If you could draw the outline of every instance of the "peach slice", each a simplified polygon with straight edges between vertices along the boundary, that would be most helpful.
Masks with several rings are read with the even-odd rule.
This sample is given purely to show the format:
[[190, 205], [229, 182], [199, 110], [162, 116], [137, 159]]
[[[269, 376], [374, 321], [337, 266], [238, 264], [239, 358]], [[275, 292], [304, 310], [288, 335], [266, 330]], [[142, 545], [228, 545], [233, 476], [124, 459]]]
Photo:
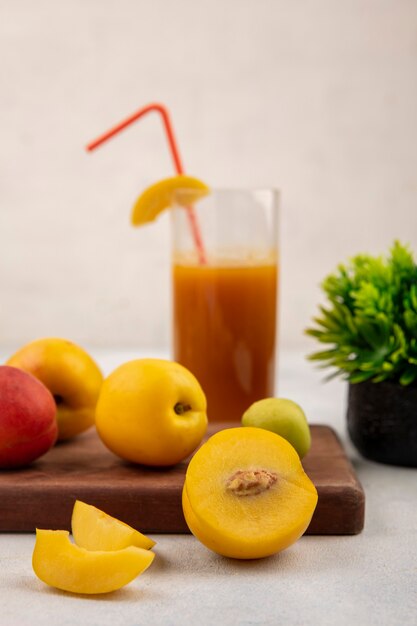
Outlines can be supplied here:
[[179, 175], [161, 180], [147, 188], [137, 199], [132, 210], [131, 221], [134, 226], [139, 226], [151, 221], [155, 220], [160, 213], [174, 204], [174, 202], [182, 206], [186, 206], [195, 202], [209, 193], [209, 189], [206, 184], [196, 178], [185, 175]]
[[188, 466], [182, 500], [185, 519], [192, 533], [207, 547], [224, 556], [243, 559], [261, 558], [279, 552], [294, 543], [307, 529], [319, 498], [315, 487], [304, 471], [297, 453], [291, 445], [279, 435], [260, 428], [243, 427], [226, 429], [215, 434], [195, 453]]
[[118, 589], [126, 585], [149, 567], [155, 556], [153, 552], [132, 546], [116, 551], [88, 551], [70, 542], [68, 531], [60, 530], [42, 530], [36, 529], [36, 541], [32, 561], [33, 570], [40, 580], [49, 585], [65, 591], [82, 594], [98, 594], [107, 593]]
[[135, 546], [147, 550], [154, 546], [155, 542], [130, 526], [93, 506], [77, 500], [74, 505], [71, 524], [74, 540], [77, 545], [88, 550], [114, 551], [123, 549], [129, 546]]

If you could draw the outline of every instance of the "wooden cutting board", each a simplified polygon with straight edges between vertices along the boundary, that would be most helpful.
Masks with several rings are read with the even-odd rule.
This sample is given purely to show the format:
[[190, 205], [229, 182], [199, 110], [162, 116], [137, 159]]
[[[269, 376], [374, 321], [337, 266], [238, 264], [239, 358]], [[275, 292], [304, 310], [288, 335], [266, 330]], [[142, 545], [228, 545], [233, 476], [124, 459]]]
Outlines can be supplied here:
[[[33, 532], [35, 528], [70, 529], [71, 512], [76, 498], [92, 504], [145, 533], [189, 533], [182, 513], [181, 494], [187, 463], [182, 463], [170, 469], [150, 469], [123, 462], [107, 450], [99, 439], [95, 431], [92, 430], [71, 441], [58, 444], [43, 457], [26, 469], [0, 471], [0, 531], [20, 531]], [[364, 492], [346, 455], [334, 431], [325, 425], [312, 425], [312, 448], [303, 461], [305, 470], [316, 486], [319, 496], [315, 513], [306, 534], [356, 534], [362, 530], [364, 523]], [[234, 424], [212, 424], [209, 429], [209, 434]]]

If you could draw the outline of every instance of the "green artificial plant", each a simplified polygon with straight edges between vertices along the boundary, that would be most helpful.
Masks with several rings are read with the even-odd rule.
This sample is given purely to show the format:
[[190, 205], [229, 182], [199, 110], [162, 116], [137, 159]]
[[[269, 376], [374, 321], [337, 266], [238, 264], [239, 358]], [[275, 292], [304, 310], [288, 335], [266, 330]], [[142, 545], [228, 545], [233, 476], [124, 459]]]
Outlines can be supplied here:
[[328, 305], [319, 307], [320, 314], [313, 319], [316, 327], [307, 329], [306, 333], [324, 344], [329, 344], [328, 349], [309, 355], [310, 360], [324, 362], [322, 367], [332, 367], [336, 370], [332, 376], [340, 375], [352, 383], [367, 381], [380, 382], [388, 380], [404, 385], [417, 385], [417, 266], [408, 247], [395, 241], [387, 258], [378, 257], [362, 254], [355, 256], [347, 264], [338, 266], [336, 272], [326, 277], [322, 284], [322, 288], [327, 297]]

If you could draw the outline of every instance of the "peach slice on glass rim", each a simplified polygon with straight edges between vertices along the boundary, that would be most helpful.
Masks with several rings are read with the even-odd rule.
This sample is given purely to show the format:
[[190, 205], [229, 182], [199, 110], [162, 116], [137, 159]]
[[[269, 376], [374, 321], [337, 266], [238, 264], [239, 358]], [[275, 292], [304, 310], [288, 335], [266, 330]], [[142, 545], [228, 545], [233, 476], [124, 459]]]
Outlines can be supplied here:
[[69, 592], [83, 594], [100, 594], [114, 591], [126, 585], [149, 567], [155, 556], [153, 552], [133, 546], [114, 551], [89, 551], [70, 542], [68, 530], [43, 530], [37, 529], [35, 546], [32, 559], [33, 570], [40, 580], [53, 587]]
[[139, 226], [156, 219], [160, 213], [171, 206], [175, 203], [181, 205], [187, 206], [197, 201], [202, 197], [209, 193], [209, 187], [199, 179], [183, 174], [164, 179], [152, 185], [143, 191], [136, 201], [132, 210], [131, 221], [134, 226]]
[[147, 550], [154, 546], [155, 542], [127, 524], [113, 517], [93, 506], [77, 500], [74, 505], [71, 523], [74, 540], [77, 545], [88, 550], [114, 551], [123, 549], [129, 546], [135, 546]]

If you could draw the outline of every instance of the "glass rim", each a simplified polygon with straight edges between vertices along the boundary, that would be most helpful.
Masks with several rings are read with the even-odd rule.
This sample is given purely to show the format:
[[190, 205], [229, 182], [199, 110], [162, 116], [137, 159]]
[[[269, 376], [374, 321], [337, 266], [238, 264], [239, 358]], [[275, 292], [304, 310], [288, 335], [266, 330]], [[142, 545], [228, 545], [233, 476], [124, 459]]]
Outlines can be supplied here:
[[173, 194], [173, 198], [172, 209], [183, 208], [189, 200], [186, 199], [191, 197], [193, 201], [200, 202], [208, 201], [215, 196], [226, 195], [236, 195], [243, 194], [246, 196], [255, 196], [260, 195], [268, 196], [277, 205], [279, 205], [281, 197], [281, 190], [276, 187], [209, 187], [207, 193], [196, 192], [199, 197], [195, 197], [195, 190], [185, 187], [176, 188]]
[[[238, 187], [216, 186], [208, 186], [209, 192], [208, 190], [207, 196], [214, 192], [241, 193], [241, 192], [248, 193], [254, 193], [265, 192], [277, 194], [281, 193], [281, 188], [271, 186], [271, 187], [264, 186], [254, 187]], [[188, 190], [187, 187], [180, 187], [177, 191], [190, 191], [191, 194], [194, 190]]]

